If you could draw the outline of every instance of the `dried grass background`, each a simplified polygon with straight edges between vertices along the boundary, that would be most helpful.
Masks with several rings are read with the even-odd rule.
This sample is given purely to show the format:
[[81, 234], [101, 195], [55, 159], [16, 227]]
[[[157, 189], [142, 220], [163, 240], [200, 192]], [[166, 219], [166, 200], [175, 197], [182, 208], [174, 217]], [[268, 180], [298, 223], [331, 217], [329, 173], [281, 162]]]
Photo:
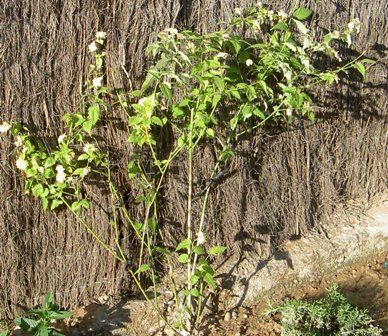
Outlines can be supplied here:
[[[362, 34], [357, 35], [353, 51], [344, 51], [344, 57], [367, 51], [367, 56], [379, 58], [381, 62], [372, 67], [363, 83], [355, 72], [350, 78], [326, 91], [316, 92], [319, 122], [286, 131], [264, 130], [240, 143], [237, 157], [226, 167], [230, 173], [211, 193], [207, 222], [207, 236], [211, 241], [228, 246], [228, 252], [265, 254], [286, 239], [301, 235], [326, 220], [338, 203], [355, 198], [367, 199], [380, 192], [386, 191], [388, 185], [387, 140], [387, 67], [388, 5], [386, 1], [335, 0], [331, 1], [294, 1], [294, 5], [307, 6], [314, 10], [314, 29], [320, 34], [326, 30], [343, 29], [351, 18], [360, 17]], [[211, 31], [217, 28], [217, 22], [229, 19], [235, 7], [251, 6], [255, 1], [211, 0], [33, 0], [0, 0], [0, 121], [17, 120], [48, 139], [60, 135], [63, 114], [81, 109], [80, 93], [91, 61], [86, 49], [97, 29], [107, 31], [108, 83], [109, 88], [131, 88], [139, 84], [147, 64], [143, 51], [157, 32], [167, 27], [189, 28], [199, 31]], [[53, 291], [59, 304], [69, 307], [88, 302], [104, 294], [118, 294], [121, 290], [131, 286], [124, 267], [113, 260], [66, 211], [44, 214], [38, 201], [24, 195], [22, 177], [15, 169], [13, 146], [3, 135], [0, 142], [0, 319], [12, 317], [20, 307], [31, 307], [39, 303], [44, 292]], [[181, 161], [171, 171], [164, 191], [161, 210], [163, 231], [168, 243], [173, 246], [184, 235], [185, 188], [186, 168]], [[125, 179], [125, 166], [131, 150], [126, 142], [125, 114], [113, 106], [105, 117], [101, 135], [115, 153], [120, 168], [115, 172], [122, 192], [132, 195], [137, 192]], [[108, 199], [96, 186], [90, 185], [87, 193], [97, 201], [89, 219], [103, 239], [113, 245], [113, 235], [109, 224]], [[205, 146], [195, 159], [195, 178], [197, 189], [209, 175], [215, 158], [212, 148]], [[127, 227], [124, 223], [122, 229], [128, 255], [137, 251]], [[270, 1], [275, 9], [291, 10], [292, 2], [284, 0]], [[130, 211], [140, 217], [141, 211], [134, 206]]]

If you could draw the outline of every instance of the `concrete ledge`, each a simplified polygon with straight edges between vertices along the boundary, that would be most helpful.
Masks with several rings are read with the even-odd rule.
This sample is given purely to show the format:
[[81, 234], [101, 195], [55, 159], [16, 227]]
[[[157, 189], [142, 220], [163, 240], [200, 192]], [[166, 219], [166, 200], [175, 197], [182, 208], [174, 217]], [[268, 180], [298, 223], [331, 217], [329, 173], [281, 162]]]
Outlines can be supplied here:
[[386, 201], [373, 207], [364, 213], [355, 215], [346, 213], [333, 221], [337, 221], [334, 225], [330, 225], [325, 234], [310, 234], [300, 240], [288, 242], [282, 252], [275, 253], [272, 257], [258, 262], [254, 257], [248, 257], [228, 270], [225, 266], [221, 271], [224, 275], [228, 274], [233, 283], [231, 287], [222, 298], [224, 309], [231, 309], [239, 305], [254, 303], [269, 291], [274, 291], [279, 286], [286, 286], [291, 283], [298, 284], [320, 279], [324, 275], [330, 275], [341, 269], [386, 251], [388, 251], [388, 202]]

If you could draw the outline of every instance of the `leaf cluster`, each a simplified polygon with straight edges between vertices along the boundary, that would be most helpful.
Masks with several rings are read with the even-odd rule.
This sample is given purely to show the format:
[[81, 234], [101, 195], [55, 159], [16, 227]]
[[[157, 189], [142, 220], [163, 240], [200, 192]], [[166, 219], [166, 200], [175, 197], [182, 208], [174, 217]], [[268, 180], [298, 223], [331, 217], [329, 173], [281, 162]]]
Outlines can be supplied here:
[[63, 334], [49, 327], [53, 321], [66, 319], [70, 317], [71, 313], [67, 311], [61, 311], [52, 301], [53, 297], [51, 292], [45, 295], [42, 307], [38, 309], [34, 309], [26, 311], [25, 314], [28, 316], [36, 316], [36, 318], [26, 317], [20, 317], [15, 319], [13, 322], [23, 330], [34, 336], [64, 336]]
[[277, 307], [269, 311], [269, 313], [281, 313], [283, 330], [282, 335], [290, 336], [335, 335], [342, 336], [346, 335], [365, 336], [377, 336], [382, 335], [382, 330], [373, 325], [373, 321], [366, 310], [353, 307], [339, 291], [337, 285], [332, 285], [327, 291], [327, 295], [319, 301], [309, 302], [298, 300], [289, 300]]

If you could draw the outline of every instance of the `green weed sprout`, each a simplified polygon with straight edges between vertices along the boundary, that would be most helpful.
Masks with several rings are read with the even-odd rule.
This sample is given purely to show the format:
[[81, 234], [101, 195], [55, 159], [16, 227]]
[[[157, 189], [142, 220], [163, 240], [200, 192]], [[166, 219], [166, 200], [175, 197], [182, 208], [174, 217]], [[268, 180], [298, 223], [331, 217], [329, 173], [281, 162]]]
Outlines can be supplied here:
[[62, 311], [57, 308], [59, 307], [52, 303], [53, 298], [52, 293], [46, 294], [44, 299], [42, 308], [29, 310], [24, 313], [28, 315], [34, 315], [38, 317], [35, 319], [24, 317], [15, 318], [14, 323], [19, 327], [33, 336], [64, 336], [63, 334], [49, 327], [54, 321], [58, 320], [62, 320], [70, 317], [71, 313], [67, 311]]

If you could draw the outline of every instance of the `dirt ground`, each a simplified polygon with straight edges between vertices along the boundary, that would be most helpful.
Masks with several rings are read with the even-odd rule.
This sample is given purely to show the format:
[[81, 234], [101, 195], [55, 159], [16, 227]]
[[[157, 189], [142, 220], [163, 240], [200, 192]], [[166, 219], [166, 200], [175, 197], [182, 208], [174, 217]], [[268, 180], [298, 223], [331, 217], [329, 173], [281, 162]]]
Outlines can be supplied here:
[[313, 282], [302, 284], [296, 284], [295, 287], [281, 288], [277, 287], [273, 292], [257, 304], [250, 307], [241, 307], [235, 311], [223, 313], [210, 318], [207, 329], [204, 331], [204, 335], [225, 335], [232, 336], [245, 335], [270, 336], [281, 335], [281, 325], [278, 323], [280, 319], [279, 316], [266, 316], [264, 313], [269, 303], [273, 305], [287, 299], [293, 298], [309, 300], [319, 298], [325, 293], [325, 289], [334, 283], [339, 284], [341, 293], [343, 293], [353, 305], [362, 308], [367, 308], [377, 324], [384, 330], [384, 335], [388, 335], [388, 268], [384, 268], [384, 264], [388, 259], [388, 253], [383, 253], [372, 260], [362, 264], [355, 265], [335, 274]]
[[[384, 335], [388, 335], [388, 268], [386, 264], [388, 260], [388, 252], [384, 252], [362, 263], [355, 264], [339, 272], [316, 281], [286, 285], [279, 285], [264, 297], [258, 298], [257, 303], [249, 306], [243, 306], [231, 311], [223, 311], [207, 317], [200, 335], [227, 336], [252, 335], [263, 336], [276, 336], [281, 334], [280, 316], [266, 316], [265, 311], [270, 306], [291, 298], [311, 300], [319, 298], [325, 293], [325, 289], [334, 283], [339, 284], [340, 290], [353, 305], [362, 308], [367, 308], [377, 324], [384, 330]], [[108, 335], [138, 335], [169, 336], [173, 334], [165, 330], [148, 325], [148, 321], [155, 321], [154, 311], [140, 301], [135, 311], [126, 310], [124, 305], [119, 308], [112, 306], [108, 303], [97, 303], [77, 309], [70, 320], [66, 321], [67, 325], [60, 328], [63, 333], [70, 336], [93, 335], [99, 336]], [[143, 331], [136, 326], [143, 322]], [[24, 335], [14, 330], [12, 335]]]
[[[339, 284], [340, 290], [354, 306], [368, 309], [373, 319], [384, 331], [384, 335], [388, 335], [388, 269], [385, 264], [388, 260], [388, 252], [384, 252], [364, 262], [353, 265], [334, 274], [315, 281], [276, 286], [264, 297], [257, 299], [257, 303], [249, 306], [243, 306], [231, 311], [223, 311], [207, 317], [200, 335], [227, 336], [252, 335], [263, 336], [276, 336], [281, 334], [280, 316], [266, 316], [265, 311], [270, 306], [291, 298], [312, 300], [319, 298], [325, 293], [325, 289], [334, 283]], [[71, 327], [67, 329], [66, 335], [137, 335], [170, 336], [174, 334], [165, 329], [152, 326], [150, 321], [155, 321], [154, 311], [140, 301], [135, 310], [126, 310], [124, 305], [119, 308], [112, 307], [108, 304], [95, 304], [81, 308], [73, 313], [73, 318], [68, 322]]]

